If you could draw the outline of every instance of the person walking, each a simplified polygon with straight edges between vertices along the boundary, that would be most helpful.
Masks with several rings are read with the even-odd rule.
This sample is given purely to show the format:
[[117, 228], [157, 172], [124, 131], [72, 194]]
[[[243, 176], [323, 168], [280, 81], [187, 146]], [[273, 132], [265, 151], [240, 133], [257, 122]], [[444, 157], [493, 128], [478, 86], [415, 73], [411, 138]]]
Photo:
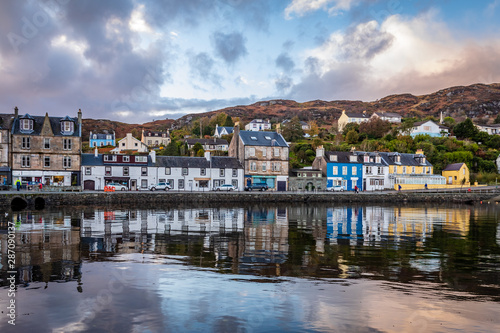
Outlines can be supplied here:
[[398, 185], [398, 191], [401, 191], [402, 187], [401, 185]]
[[354, 188], [355, 193], [358, 193], [358, 188], [356, 185]]
[[20, 191], [21, 186], [21, 182], [20, 179], [17, 179], [16, 182], [17, 191]]

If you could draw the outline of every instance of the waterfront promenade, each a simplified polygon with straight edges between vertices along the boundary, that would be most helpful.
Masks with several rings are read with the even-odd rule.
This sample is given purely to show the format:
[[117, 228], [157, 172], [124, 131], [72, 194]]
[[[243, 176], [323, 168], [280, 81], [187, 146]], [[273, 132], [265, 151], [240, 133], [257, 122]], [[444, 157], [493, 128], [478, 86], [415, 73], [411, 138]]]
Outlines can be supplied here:
[[495, 186], [470, 189], [444, 190], [395, 191], [367, 192], [356, 193], [352, 192], [226, 192], [199, 192], [161, 191], [109, 192], [95, 191], [73, 192], [16, 191], [0, 191], [0, 208], [5, 209], [39, 208], [65, 206], [107, 205], [118, 204], [153, 206], [157, 206], [173, 204], [195, 204], [214, 205], [254, 203], [292, 203], [296, 202], [327, 203], [444, 203], [458, 203], [477, 204], [486, 203], [495, 204], [500, 198], [500, 190]]

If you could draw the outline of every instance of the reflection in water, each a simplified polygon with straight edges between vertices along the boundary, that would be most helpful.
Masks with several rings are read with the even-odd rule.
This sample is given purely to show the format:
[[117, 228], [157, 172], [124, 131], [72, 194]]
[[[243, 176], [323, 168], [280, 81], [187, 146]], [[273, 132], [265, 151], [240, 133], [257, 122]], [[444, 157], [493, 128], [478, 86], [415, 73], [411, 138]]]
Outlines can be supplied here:
[[[114, 324], [104, 331], [121, 331], [125, 323], [139, 331], [264, 331], [268, 328], [279, 331], [381, 330], [390, 331], [424, 331], [444, 327], [495, 330], [500, 327], [497, 317], [500, 286], [500, 227], [497, 207], [445, 206], [422, 207], [297, 205], [293, 206], [256, 206], [229, 208], [170, 208], [158, 209], [86, 208], [55, 212], [46, 211], [11, 213], [5, 217], [7, 221], [20, 222], [16, 231], [16, 266], [19, 302], [33, 315], [19, 324], [26, 329], [32, 329], [45, 313], [42, 309], [53, 298], [66, 315], [46, 323], [46, 331], [93, 331], [111, 319]], [[7, 286], [7, 233], [0, 233], [2, 285]], [[40, 300], [30, 307], [21, 301], [33, 298]], [[0, 294], [0, 307], [9, 301]], [[455, 315], [467, 310], [467, 319]], [[0, 329], [9, 328], [0, 320]], [[72, 295], [71, 300], [60, 296], [65, 294]], [[142, 304], [138, 309], [130, 304]]]

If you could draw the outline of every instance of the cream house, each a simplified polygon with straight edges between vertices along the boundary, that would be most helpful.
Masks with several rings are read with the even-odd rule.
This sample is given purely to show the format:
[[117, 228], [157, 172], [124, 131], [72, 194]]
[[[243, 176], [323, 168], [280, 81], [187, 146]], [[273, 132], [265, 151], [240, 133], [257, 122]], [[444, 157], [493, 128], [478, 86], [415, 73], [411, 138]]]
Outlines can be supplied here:
[[345, 126], [349, 123], [355, 123], [360, 124], [360, 123], [368, 121], [371, 117], [366, 114], [366, 110], [361, 113], [347, 112], [343, 110], [341, 115], [338, 120], [338, 132], [342, 132]]
[[110, 151], [113, 154], [120, 154], [125, 151], [132, 152], [148, 152], [148, 146], [137, 139], [133, 137], [131, 133], [127, 133], [124, 139], [119, 140], [116, 148]]

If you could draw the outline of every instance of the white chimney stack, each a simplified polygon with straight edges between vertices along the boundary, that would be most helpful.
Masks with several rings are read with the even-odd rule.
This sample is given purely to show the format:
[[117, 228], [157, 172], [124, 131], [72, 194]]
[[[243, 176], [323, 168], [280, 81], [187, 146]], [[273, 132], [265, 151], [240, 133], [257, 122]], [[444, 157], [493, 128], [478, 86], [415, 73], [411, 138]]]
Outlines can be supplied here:
[[208, 151], [204, 153], [204, 155], [207, 161], [210, 161], [211, 159], [211, 153], [212, 152]]

